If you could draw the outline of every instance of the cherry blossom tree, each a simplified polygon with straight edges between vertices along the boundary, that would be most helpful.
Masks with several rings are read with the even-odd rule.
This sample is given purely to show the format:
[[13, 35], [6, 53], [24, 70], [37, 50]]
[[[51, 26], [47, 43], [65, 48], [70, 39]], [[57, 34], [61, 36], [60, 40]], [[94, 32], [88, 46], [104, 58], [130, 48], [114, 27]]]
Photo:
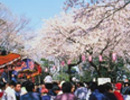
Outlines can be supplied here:
[[[100, 62], [96, 65], [95, 61], [89, 61], [90, 65], [94, 68], [98, 75], [101, 77], [103, 76], [101, 70], [102, 68], [107, 69], [107, 75], [111, 73], [112, 73], [115, 68], [112, 63], [116, 63], [112, 60], [112, 54], [115, 52], [118, 56], [122, 58], [125, 63], [129, 62], [130, 51], [129, 46], [130, 27], [129, 6], [129, 1], [125, 3], [118, 1], [116, 5], [115, 6], [115, 2], [111, 3], [104, 3], [101, 5], [94, 5], [89, 7], [84, 10], [80, 8], [75, 10], [76, 13], [68, 14], [64, 14], [60, 16], [46, 21], [42, 28], [41, 33], [43, 34], [43, 38], [41, 40], [40, 44], [38, 44], [41, 50], [43, 50], [47, 57], [48, 56], [53, 56], [57, 58], [62, 61], [63, 60], [67, 63], [68, 60], [71, 60], [72, 62], [71, 64], [68, 64], [70, 70], [72, 65], [73, 66], [74, 66], [80, 63], [81, 63], [81, 55], [85, 55], [87, 57], [92, 55], [93, 59], [98, 57], [99, 55], [104, 57], [102, 62]], [[81, 15], [82, 10], [85, 12]], [[104, 63], [107, 62], [106, 66]], [[74, 61], [78, 61], [77, 62], [73, 62]]]
[[[68, 70], [69, 74], [72, 67], [76, 65], [82, 64], [82, 55], [84, 55], [86, 59], [86, 60], [97, 74], [100, 77], [106, 77], [110, 75], [112, 75], [116, 78], [117, 78], [117, 74], [116, 70], [119, 66], [123, 66], [129, 62], [130, 55], [129, 50], [130, 52], [129, 46], [130, 42], [129, 37], [130, 39], [130, 16], [129, 18], [130, 11], [129, 4], [129, 0], [124, 2], [124, 0], [110, 0], [106, 2], [101, 2], [97, 1], [93, 3], [89, 3], [90, 5], [84, 0], [84, 2], [79, 2], [82, 0], [67, 0], [69, 1], [65, 4], [68, 5], [68, 8], [73, 8], [73, 12], [69, 11], [69, 13], [62, 14], [53, 18], [48, 20], [44, 20], [44, 23], [42, 29], [37, 33], [40, 33], [39, 37], [36, 37], [37, 42], [31, 43], [33, 44], [29, 50], [31, 51], [31, 55], [35, 55], [36, 53], [37, 58], [46, 58], [50, 59], [51, 58], [58, 59], [60, 64], [60, 62], [64, 61], [67, 66], [68, 64]], [[114, 53], [117, 58], [117, 59], [113, 60], [112, 57]], [[105, 69], [105, 75], [103, 72]], [[99, 60], [100, 57], [100, 62]]]
[[94, 25], [89, 27], [87, 30], [90, 31], [96, 29], [94, 28], [98, 28], [99, 25], [108, 18], [112, 16], [118, 12], [119, 11], [126, 8], [126, 5], [127, 7], [130, 3], [130, 0], [66, 0], [64, 9], [66, 10], [64, 11], [68, 11], [68, 9], [72, 9], [75, 14], [75, 21], [77, 18], [77, 20], [81, 19], [80, 20], [87, 18], [85, 19], [91, 18], [95, 15], [92, 15], [97, 13], [98, 16], [99, 14], [100, 13], [98, 11], [100, 11], [95, 9], [100, 9], [105, 10], [101, 12], [100, 15], [100, 16], [99, 20], [96, 21]]
[[12, 51], [10, 52], [17, 52], [17, 54], [19, 50], [20, 52], [22, 48], [23, 50], [24, 44], [24, 36], [20, 33], [26, 32], [24, 31], [27, 24], [28, 24], [28, 20], [25, 17], [21, 16], [23, 17], [18, 17], [14, 16], [8, 8], [2, 4], [0, 4], [0, 47], [2, 47], [8, 51], [8, 52]]

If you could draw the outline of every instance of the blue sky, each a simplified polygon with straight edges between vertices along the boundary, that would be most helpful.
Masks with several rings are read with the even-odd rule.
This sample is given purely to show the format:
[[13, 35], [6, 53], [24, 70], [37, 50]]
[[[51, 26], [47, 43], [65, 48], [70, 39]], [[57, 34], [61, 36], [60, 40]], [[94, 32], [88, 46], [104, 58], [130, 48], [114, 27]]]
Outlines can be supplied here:
[[19, 16], [26, 16], [29, 20], [30, 18], [30, 24], [32, 28], [37, 29], [41, 27], [39, 26], [41, 26], [43, 22], [42, 23], [42, 19], [47, 19], [51, 18], [55, 15], [57, 15], [61, 12], [63, 11], [63, 4], [65, 0], [1, 0], [1, 3], [5, 4], [13, 13]]

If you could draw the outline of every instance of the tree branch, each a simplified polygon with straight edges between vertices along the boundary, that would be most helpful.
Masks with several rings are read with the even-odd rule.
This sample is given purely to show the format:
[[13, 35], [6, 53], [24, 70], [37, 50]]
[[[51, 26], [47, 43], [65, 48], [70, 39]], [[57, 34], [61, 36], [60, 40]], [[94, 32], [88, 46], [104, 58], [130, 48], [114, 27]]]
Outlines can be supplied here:
[[129, 3], [130, 5], [130, 1], [129, 1], [122, 6], [122, 7], [115, 9], [115, 11], [112, 11], [114, 12], [110, 14], [99, 21], [98, 24], [97, 24], [93, 27], [90, 29], [93, 30], [98, 27], [99, 27], [102, 22], [106, 19], [113, 15], [117, 12], [121, 10], [127, 6]]
[[78, 65], [82, 62], [82, 55], [79, 56], [79, 61], [73, 64], [68, 64], [68, 66], [72, 67]]

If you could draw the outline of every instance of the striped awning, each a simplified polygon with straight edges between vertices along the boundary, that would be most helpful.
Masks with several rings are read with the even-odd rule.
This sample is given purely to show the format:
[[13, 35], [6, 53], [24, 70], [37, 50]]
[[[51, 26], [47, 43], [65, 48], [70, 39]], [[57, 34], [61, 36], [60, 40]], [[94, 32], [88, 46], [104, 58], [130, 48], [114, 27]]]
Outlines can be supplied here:
[[0, 68], [2, 68], [13, 63], [14, 62], [20, 59], [20, 55], [19, 54], [11, 53], [9, 54], [4, 56], [0, 55]]

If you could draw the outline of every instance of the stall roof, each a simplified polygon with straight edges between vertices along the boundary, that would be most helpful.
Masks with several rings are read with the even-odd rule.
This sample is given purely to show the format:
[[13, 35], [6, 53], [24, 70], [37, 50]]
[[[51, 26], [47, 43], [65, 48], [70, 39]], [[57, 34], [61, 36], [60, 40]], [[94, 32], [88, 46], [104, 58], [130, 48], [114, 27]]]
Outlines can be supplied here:
[[2, 68], [6, 66], [7, 65], [11, 64], [16, 61], [20, 59], [20, 55], [15, 53], [10, 53], [10, 54], [3, 56], [4, 55], [0, 55], [0, 68]]

